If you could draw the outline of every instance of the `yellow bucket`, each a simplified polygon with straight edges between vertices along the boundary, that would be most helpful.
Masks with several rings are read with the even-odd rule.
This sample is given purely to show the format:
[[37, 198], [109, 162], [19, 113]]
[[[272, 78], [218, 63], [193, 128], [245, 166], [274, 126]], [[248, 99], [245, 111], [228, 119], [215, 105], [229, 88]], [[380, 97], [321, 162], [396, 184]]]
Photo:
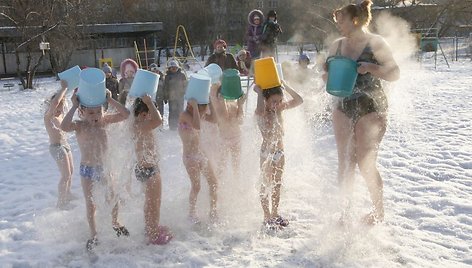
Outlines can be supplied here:
[[259, 86], [262, 89], [267, 89], [276, 87], [281, 86], [281, 81], [277, 69], [275, 61], [273, 57], [264, 58], [258, 59], [254, 61], [254, 72], [255, 84]]

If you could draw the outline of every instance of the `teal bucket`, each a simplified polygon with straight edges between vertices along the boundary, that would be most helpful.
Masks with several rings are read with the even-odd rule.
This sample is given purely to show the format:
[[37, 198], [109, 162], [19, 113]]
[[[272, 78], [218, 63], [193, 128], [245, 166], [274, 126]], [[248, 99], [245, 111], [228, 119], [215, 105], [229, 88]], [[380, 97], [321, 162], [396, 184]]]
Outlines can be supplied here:
[[239, 72], [238, 70], [234, 69], [228, 69], [223, 72], [222, 84], [221, 87], [221, 95], [222, 95], [224, 99], [232, 100], [239, 99], [243, 94]]
[[58, 74], [59, 80], [64, 80], [68, 83], [67, 84], [68, 91], [75, 90], [73, 89], [78, 88], [80, 79], [80, 75], [81, 71], [80, 67], [76, 65], [77, 66], [75, 66], [64, 71]]
[[97, 68], [87, 68], [82, 70], [80, 74], [79, 88], [77, 93], [80, 104], [86, 107], [90, 107], [90, 108], [102, 106], [106, 100], [106, 96], [105, 75], [103, 71]]
[[189, 80], [184, 98], [188, 101], [191, 99], [195, 99], [198, 104], [209, 104], [209, 99], [211, 80], [209, 76], [196, 73], [191, 75]]
[[328, 71], [328, 78], [326, 86], [326, 89], [329, 94], [340, 97], [347, 97], [353, 94], [354, 85], [355, 86], [358, 74], [357, 71], [357, 62], [349, 58], [341, 56], [332, 56], [327, 59]]
[[207, 66], [199, 71], [198, 73], [201, 74], [209, 76], [211, 79], [211, 83], [214, 84], [221, 82], [223, 72], [220, 66], [214, 63], [212, 63]]
[[158, 74], [142, 69], [138, 69], [133, 80], [129, 93], [129, 96], [134, 97], [142, 97], [146, 94], [150, 96], [154, 99], [156, 95], [157, 90], [160, 76]]

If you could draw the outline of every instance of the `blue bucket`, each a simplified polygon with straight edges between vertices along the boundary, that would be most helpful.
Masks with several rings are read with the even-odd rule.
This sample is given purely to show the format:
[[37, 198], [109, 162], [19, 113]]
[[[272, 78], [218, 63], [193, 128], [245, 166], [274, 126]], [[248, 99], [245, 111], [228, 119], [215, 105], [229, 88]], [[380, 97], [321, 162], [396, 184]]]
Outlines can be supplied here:
[[80, 76], [81, 71], [80, 67], [77, 65], [64, 71], [58, 74], [59, 79], [67, 81], [68, 92], [69, 91], [73, 90], [79, 86]]
[[332, 95], [340, 97], [347, 97], [353, 94], [354, 85], [355, 86], [358, 74], [357, 71], [357, 62], [349, 58], [342, 56], [332, 56], [327, 59], [328, 71], [328, 78], [326, 88], [327, 92]]
[[87, 68], [82, 70], [80, 74], [79, 88], [77, 93], [79, 100], [80, 104], [87, 107], [99, 107], [104, 104], [106, 100], [106, 96], [105, 75], [103, 71], [97, 68]]
[[214, 84], [221, 82], [223, 72], [220, 66], [214, 63], [212, 63], [202, 69], [197, 73], [202, 74], [209, 76], [211, 79], [211, 83]]
[[209, 103], [209, 99], [211, 79], [207, 75], [197, 74], [192, 74], [190, 77], [187, 87], [186, 92], [184, 97], [187, 101], [191, 99], [195, 99], [196, 100], [198, 104], [207, 104]]
[[154, 100], [157, 90], [160, 76], [158, 74], [142, 69], [138, 69], [133, 80], [129, 93], [129, 96], [134, 97], [142, 97], [147, 94], [151, 96]]

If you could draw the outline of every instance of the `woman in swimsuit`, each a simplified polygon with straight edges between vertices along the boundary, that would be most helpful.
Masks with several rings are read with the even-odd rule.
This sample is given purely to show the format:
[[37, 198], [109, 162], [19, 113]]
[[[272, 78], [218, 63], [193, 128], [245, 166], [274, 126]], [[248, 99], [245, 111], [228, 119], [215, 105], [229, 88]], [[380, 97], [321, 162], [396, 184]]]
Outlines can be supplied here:
[[200, 119], [205, 117], [205, 112], [207, 108], [208, 104], [199, 104], [193, 99], [188, 101], [186, 109], [180, 114], [179, 121], [178, 130], [183, 146], [183, 162], [185, 166], [191, 182], [191, 189], [189, 197], [189, 220], [194, 223], [198, 223], [199, 221], [196, 210], [197, 197], [200, 190], [200, 175], [203, 174], [206, 178], [209, 185], [210, 201], [210, 220], [213, 222], [217, 221], [217, 180], [210, 162], [200, 148], [200, 137], [199, 133], [200, 127]]
[[[399, 79], [400, 72], [388, 45], [382, 37], [370, 33], [367, 29], [371, 19], [371, 9], [372, 1], [366, 0], [359, 4], [350, 4], [334, 12], [333, 16], [339, 30], [343, 37], [333, 42], [329, 50], [330, 55], [341, 55], [357, 61], [358, 65], [358, 76], [353, 95], [339, 100], [337, 105], [333, 112], [333, 125], [338, 154], [338, 177], [344, 197], [349, 197], [353, 185], [355, 165], [359, 166], [360, 173], [365, 179], [373, 205], [373, 210], [362, 219], [365, 224], [373, 224], [383, 221], [384, 216], [383, 199], [383, 183], [376, 165], [379, 146], [386, 130], [387, 119], [386, 114], [388, 106], [386, 97], [383, 91], [381, 80], [392, 81]], [[347, 214], [343, 213], [341, 222], [345, 221]], [[349, 208], [349, 198], [347, 198], [346, 207]], [[328, 77], [326, 72], [324, 78]]]

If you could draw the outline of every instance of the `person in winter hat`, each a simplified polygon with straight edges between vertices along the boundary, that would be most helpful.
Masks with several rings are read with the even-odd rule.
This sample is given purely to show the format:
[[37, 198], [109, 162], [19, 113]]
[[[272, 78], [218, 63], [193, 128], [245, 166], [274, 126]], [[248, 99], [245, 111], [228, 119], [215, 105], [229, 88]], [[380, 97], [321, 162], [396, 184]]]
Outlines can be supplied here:
[[164, 100], [164, 94], [163, 90], [164, 86], [164, 81], [165, 75], [159, 69], [157, 64], [153, 63], [148, 66], [149, 71], [150, 71], [159, 75], [158, 89], [157, 90], [156, 96], [156, 100], [155, 100], [159, 111], [162, 117], [164, 116], [164, 104], [167, 103], [167, 100]]
[[259, 58], [261, 50], [260, 46], [263, 30], [263, 23], [264, 17], [262, 11], [256, 9], [251, 11], [248, 15], [248, 22], [249, 24], [245, 36], [247, 49], [250, 53], [253, 58]]
[[272, 10], [267, 13], [267, 18], [263, 26], [263, 31], [261, 39], [261, 52], [263, 57], [269, 56], [275, 57], [275, 51], [277, 38], [282, 32], [281, 28], [277, 21], [277, 16], [276, 11]]
[[169, 128], [172, 130], [176, 130], [178, 125], [179, 115], [183, 111], [184, 97], [187, 84], [187, 79], [184, 73], [182, 73], [181, 69], [178, 62], [172, 58], [167, 64], [167, 70], [166, 75], [164, 81], [163, 91], [163, 95], [164, 101], [167, 101], [169, 105], [169, 119], [168, 117]]
[[102, 71], [105, 73], [106, 77], [106, 88], [112, 93], [112, 97], [114, 100], [118, 100], [119, 88], [119, 83], [116, 77], [114, 77], [112, 68], [106, 63], [105, 63], [102, 68]]
[[214, 42], [214, 52], [208, 59], [205, 65], [205, 67], [212, 63], [214, 63], [220, 66], [222, 70], [230, 69], [230, 68], [234, 69], [238, 69], [235, 58], [234, 57], [231, 53], [226, 53], [226, 51], [227, 45], [225, 41], [221, 39], [219, 39]]
[[249, 76], [251, 65], [251, 56], [250, 52], [243, 49], [239, 51], [236, 58], [237, 58], [237, 61], [238, 69], [241, 75]]
[[138, 65], [134, 60], [130, 59], [126, 59], [124, 60], [123, 60], [120, 66], [120, 70], [122, 78], [120, 79], [119, 84], [119, 102], [124, 105], [126, 102], [127, 96], [138, 68]]

